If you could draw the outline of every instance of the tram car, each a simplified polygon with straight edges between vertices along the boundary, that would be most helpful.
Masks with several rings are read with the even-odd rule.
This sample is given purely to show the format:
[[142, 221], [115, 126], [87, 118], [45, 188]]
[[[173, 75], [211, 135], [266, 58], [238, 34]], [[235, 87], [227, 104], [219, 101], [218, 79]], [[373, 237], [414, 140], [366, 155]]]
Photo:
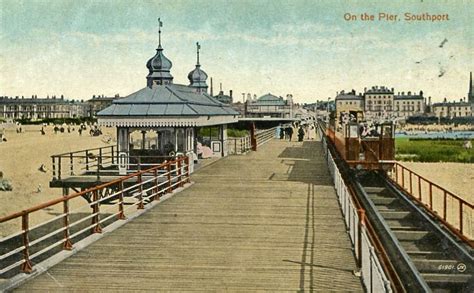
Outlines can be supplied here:
[[380, 169], [387, 170], [391, 168], [395, 162], [395, 142], [394, 135], [395, 131], [393, 122], [384, 122], [378, 123], [365, 121], [357, 119], [349, 121], [343, 121], [331, 120], [326, 130], [326, 135], [331, 140], [340, 156], [350, 167], [361, 169]]

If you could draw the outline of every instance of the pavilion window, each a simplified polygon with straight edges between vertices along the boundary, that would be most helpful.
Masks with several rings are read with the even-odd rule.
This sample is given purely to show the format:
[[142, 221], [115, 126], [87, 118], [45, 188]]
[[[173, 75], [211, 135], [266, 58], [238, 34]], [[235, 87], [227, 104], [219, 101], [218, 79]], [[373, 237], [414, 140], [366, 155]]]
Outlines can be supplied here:
[[184, 129], [177, 129], [177, 151], [180, 152], [186, 152], [186, 138]]

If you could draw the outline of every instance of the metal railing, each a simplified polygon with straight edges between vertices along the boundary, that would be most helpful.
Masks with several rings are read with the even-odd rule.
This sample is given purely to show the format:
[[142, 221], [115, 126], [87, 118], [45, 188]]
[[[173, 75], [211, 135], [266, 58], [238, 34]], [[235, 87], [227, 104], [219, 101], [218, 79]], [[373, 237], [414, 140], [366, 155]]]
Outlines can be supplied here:
[[109, 146], [105, 147], [95, 148], [60, 154], [51, 156], [52, 160], [52, 166], [53, 180], [60, 180], [65, 176], [77, 175], [96, 170], [97, 172], [101, 169], [117, 164], [117, 155], [115, 146]]
[[234, 138], [236, 137], [231, 137], [227, 139], [227, 144], [228, 154], [244, 154], [251, 150], [251, 143], [250, 136], [243, 136], [245, 137], [240, 137]]
[[[8, 278], [20, 272], [31, 273], [35, 264], [49, 258], [62, 250], [71, 250], [75, 242], [102, 232], [102, 228], [133, 214], [155, 200], [159, 200], [161, 196], [183, 186], [190, 181], [189, 157], [182, 157], [172, 161], [166, 162], [154, 167], [125, 176], [118, 179], [75, 194], [61, 197], [19, 212], [0, 218], [0, 224], [21, 225], [20, 231], [4, 238], [0, 239], [0, 278]], [[54, 217], [34, 225], [29, 224], [37, 213], [45, 212], [49, 213], [54, 210]], [[91, 201], [85, 204], [81, 197], [89, 196]]]
[[365, 213], [360, 204], [353, 195], [352, 189], [347, 186], [329, 149], [327, 143], [325, 130], [318, 126], [317, 131], [322, 141], [324, 153], [326, 158], [329, 171], [333, 180], [337, 195], [348, 231], [349, 236], [355, 251], [355, 255], [364, 285], [368, 292], [392, 292], [392, 285], [396, 288], [400, 286], [389, 281], [389, 275], [395, 271], [393, 267], [387, 268], [386, 261], [381, 259], [386, 254], [383, 247], [374, 236], [374, 230], [370, 223], [365, 219]]
[[413, 199], [418, 202], [424, 205], [430, 213], [436, 217], [455, 234], [462, 239], [472, 247], [474, 247], [473, 214], [474, 205], [435, 183], [416, 173], [399, 163], [395, 163], [391, 170], [388, 174], [390, 179], [401, 189]]
[[[56, 155], [51, 156], [52, 160], [52, 166], [53, 180], [61, 180], [69, 176], [92, 175], [96, 175], [98, 181], [101, 175], [118, 175], [119, 163], [119, 156], [115, 146], [108, 146], [97, 148], [89, 149]], [[149, 155], [134, 155], [133, 153], [127, 155], [127, 173], [129, 174], [158, 165], [163, 162], [172, 160], [174, 158], [169, 156]]]
[[253, 140], [251, 135], [246, 136], [238, 138], [228, 138], [227, 141], [228, 150], [228, 154], [244, 154], [251, 150], [252, 150], [252, 143], [255, 142], [257, 146], [254, 146], [254, 151], [260, 146], [266, 143], [272, 139], [276, 138], [276, 132], [277, 127], [272, 128], [260, 130], [256, 130]]

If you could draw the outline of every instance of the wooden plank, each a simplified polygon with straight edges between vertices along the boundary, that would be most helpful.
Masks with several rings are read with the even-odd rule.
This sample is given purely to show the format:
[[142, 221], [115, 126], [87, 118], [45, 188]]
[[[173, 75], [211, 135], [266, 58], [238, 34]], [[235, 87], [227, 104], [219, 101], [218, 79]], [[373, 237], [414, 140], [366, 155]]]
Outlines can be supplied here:
[[196, 184], [180, 193], [49, 270], [48, 274], [43, 274], [20, 287], [17, 291], [65, 291], [69, 290], [92, 291], [150, 290], [155, 291], [235, 291], [276, 290], [295, 291], [310, 290], [363, 291], [360, 279], [353, 274], [356, 265], [336, 197], [324, 159], [319, 142], [305, 142], [301, 143], [273, 140], [245, 156], [228, 157], [198, 171], [191, 177]]

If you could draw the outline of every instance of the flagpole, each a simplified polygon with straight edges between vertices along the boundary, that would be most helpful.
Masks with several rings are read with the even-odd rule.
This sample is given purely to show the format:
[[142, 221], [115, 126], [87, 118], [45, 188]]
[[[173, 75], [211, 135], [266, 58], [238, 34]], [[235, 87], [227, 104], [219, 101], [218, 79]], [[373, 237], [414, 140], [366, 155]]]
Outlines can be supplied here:
[[199, 42], [196, 43], [197, 49], [197, 65], [199, 65], [199, 51], [200, 47]]
[[160, 19], [161, 18], [158, 18], [159, 28], [159, 48], [161, 48], [161, 28], [163, 24], [162, 23]]

